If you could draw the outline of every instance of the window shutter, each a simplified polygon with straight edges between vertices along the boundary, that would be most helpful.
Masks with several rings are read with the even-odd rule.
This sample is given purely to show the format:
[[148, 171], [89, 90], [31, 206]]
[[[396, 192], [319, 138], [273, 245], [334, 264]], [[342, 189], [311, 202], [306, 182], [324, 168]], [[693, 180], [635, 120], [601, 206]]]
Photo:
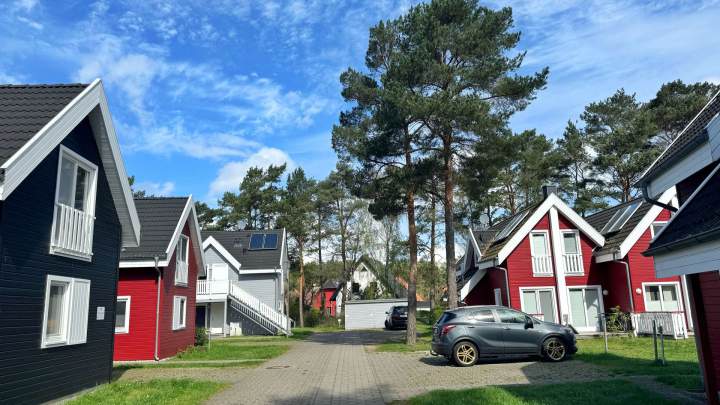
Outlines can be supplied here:
[[173, 310], [173, 329], [177, 329], [179, 320], [178, 317], [178, 297], [174, 297]]
[[69, 318], [70, 318], [68, 334], [68, 344], [80, 344], [86, 342], [88, 321], [90, 290], [90, 280], [74, 279], [73, 284], [70, 305]]

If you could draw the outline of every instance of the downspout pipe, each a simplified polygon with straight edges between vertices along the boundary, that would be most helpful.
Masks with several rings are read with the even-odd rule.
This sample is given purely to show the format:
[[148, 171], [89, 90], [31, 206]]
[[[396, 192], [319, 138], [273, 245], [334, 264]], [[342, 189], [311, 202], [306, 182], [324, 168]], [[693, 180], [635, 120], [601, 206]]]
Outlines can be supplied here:
[[630, 312], [635, 312], [633, 297], [633, 293], [631, 279], [629, 266], [627, 262], [622, 260], [616, 260], [618, 259], [612, 261], [623, 265], [625, 269], [626, 279], [628, 290], [629, 298]]
[[156, 310], [155, 329], [154, 352], [154, 360], [159, 362], [159, 329], [160, 307], [161, 287], [162, 277], [162, 273], [159, 267], [159, 257], [155, 256], [154, 259], [154, 267], [157, 273], [157, 289]]
[[508, 274], [507, 268], [498, 266], [496, 268], [503, 271], [506, 289], [506, 293], [507, 305], [509, 309], [511, 307], [510, 298], [510, 292]]

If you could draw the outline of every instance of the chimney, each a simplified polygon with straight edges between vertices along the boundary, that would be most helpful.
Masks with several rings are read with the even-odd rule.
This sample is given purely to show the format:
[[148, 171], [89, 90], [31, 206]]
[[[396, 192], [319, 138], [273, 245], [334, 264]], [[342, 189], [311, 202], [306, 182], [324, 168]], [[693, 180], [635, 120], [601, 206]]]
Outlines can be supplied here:
[[543, 200], [548, 198], [550, 194], [556, 194], [557, 196], [558, 191], [558, 187], [554, 185], [545, 185], [543, 186], [542, 187], [542, 192]]

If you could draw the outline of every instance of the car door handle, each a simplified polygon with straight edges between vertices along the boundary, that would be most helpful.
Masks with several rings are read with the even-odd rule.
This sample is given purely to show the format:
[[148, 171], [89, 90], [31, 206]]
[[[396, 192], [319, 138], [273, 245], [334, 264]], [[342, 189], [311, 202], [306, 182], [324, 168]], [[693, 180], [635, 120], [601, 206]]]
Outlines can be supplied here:
[[471, 328], [475, 328], [475, 326], [467, 326], [467, 327], [473, 329]]

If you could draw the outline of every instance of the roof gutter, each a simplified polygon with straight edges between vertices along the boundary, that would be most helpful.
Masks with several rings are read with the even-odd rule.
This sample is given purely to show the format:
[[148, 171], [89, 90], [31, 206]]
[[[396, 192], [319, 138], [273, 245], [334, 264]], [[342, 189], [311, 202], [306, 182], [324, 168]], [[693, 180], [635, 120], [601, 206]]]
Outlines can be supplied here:
[[672, 212], [677, 212], [678, 208], [668, 204], [663, 203], [650, 197], [648, 189], [648, 182], [646, 181], [642, 183], [642, 192], [644, 201], [645, 201], [653, 205], [659, 206]]
[[652, 256], [658, 253], [671, 251], [696, 243], [702, 243], [718, 239], [720, 236], [720, 229], [715, 229], [701, 234], [680, 240], [677, 242], [670, 244], [658, 246], [647, 250], [642, 254], [645, 256]]
[[668, 159], [656, 166], [650, 168], [641, 178], [638, 183], [643, 184], [647, 184], [650, 177], [655, 177], [664, 171], [670, 166], [684, 158], [689, 153], [705, 142], [709, 141], [709, 134], [706, 128], [701, 133], [697, 135], [689, 142], [681, 147]]

